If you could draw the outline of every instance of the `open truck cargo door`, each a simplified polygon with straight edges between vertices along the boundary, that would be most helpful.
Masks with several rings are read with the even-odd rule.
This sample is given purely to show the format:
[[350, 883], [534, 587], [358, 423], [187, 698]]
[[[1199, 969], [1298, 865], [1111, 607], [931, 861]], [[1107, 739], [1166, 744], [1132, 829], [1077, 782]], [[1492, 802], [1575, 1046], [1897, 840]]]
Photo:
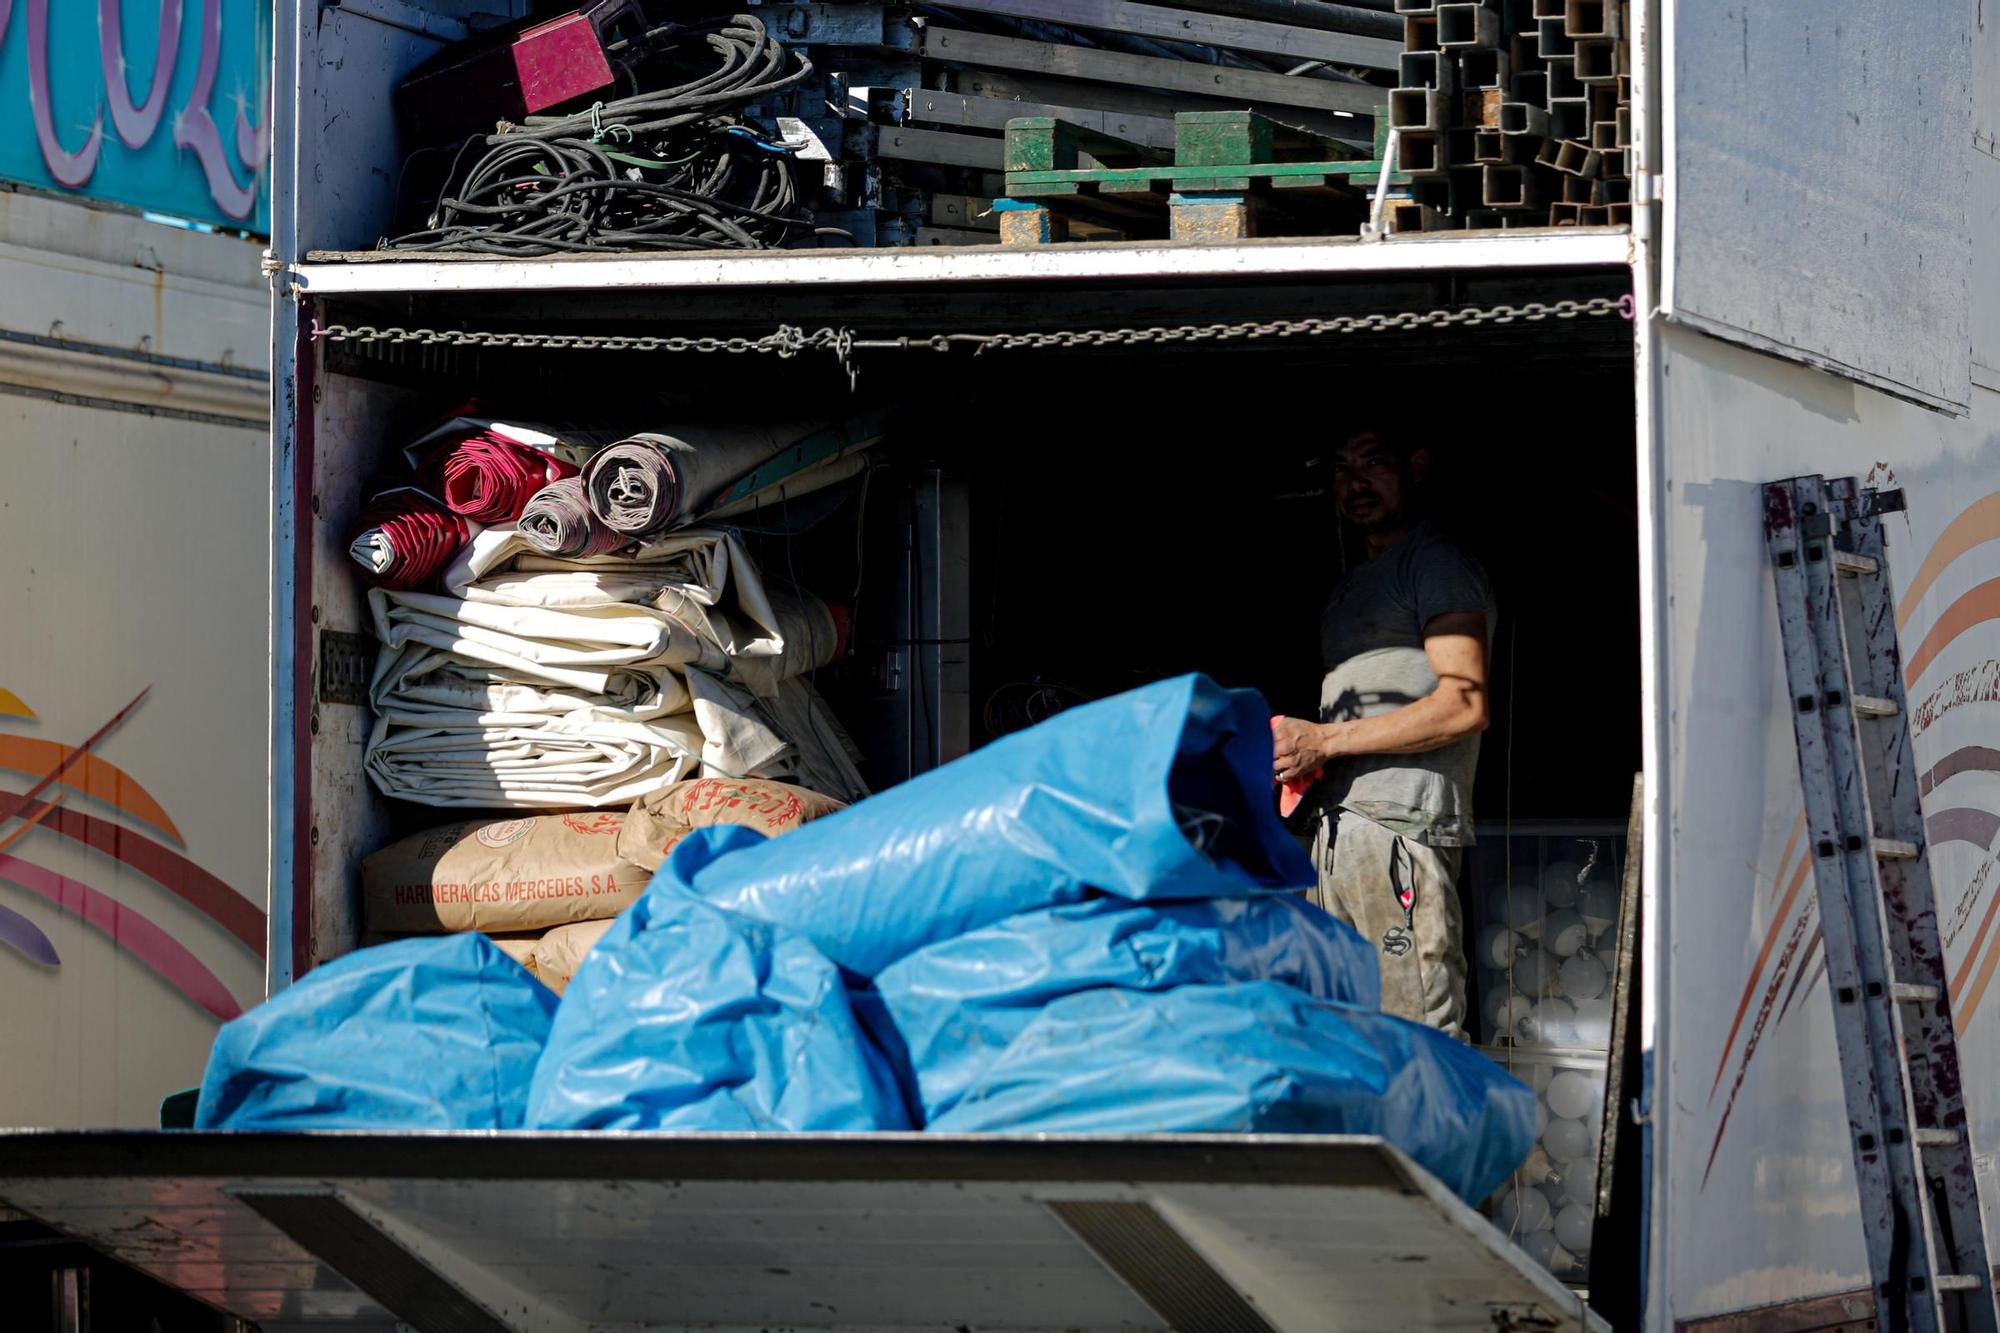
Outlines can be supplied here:
[[1379, 1138], [1342, 1136], [981, 1138], [920, 1135], [800, 1136], [46, 1133], [0, 1135], [0, 1199], [264, 1330], [329, 1327], [531, 1333], [646, 1328], [772, 1329], [1177, 1330], [1181, 1333], [1301, 1333], [1334, 1329], [1603, 1329], [1569, 1291], [1427, 1173]]
[[1666, 0], [1663, 53], [1665, 257], [1661, 297], [1668, 318], [1729, 340], [1817, 367], [1926, 406], [1963, 415], [1970, 398], [1968, 175], [1966, 146], [1972, 124], [1965, 6], [1945, 0], [1914, 0], [1887, 6], [1868, 0], [1775, 0], [1735, 5]]

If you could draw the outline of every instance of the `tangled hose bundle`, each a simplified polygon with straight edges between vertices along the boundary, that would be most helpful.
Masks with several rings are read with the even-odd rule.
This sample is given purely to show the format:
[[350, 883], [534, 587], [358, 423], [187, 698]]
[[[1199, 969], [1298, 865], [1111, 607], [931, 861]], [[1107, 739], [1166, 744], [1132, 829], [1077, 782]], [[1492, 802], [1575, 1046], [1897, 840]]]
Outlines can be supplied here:
[[[718, 23], [661, 27], [612, 49], [624, 79], [637, 87], [665, 84], [570, 115], [537, 116], [462, 147], [426, 229], [386, 241], [392, 249], [463, 250], [518, 256], [613, 250], [759, 249], [776, 247], [795, 234], [819, 233], [798, 197], [790, 148], [739, 114], [761, 99], [804, 82], [812, 73], [811, 63], [772, 38], [759, 18], [740, 14]], [[684, 77], [703, 51], [721, 63], [691, 79]], [[467, 167], [464, 160], [475, 143], [488, 149]]]

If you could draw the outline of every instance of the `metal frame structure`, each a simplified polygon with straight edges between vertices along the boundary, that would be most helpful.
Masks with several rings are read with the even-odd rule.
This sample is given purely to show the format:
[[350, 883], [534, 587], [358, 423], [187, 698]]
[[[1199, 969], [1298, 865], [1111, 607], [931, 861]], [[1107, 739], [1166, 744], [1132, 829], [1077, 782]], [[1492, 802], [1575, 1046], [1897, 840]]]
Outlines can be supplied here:
[[665, 1327], [1015, 1328], [1246, 1333], [1315, 1333], [1337, 1309], [1348, 1326], [1535, 1330], [1539, 1333], [1597, 1333], [1607, 1325], [1468, 1206], [1381, 1139], [1364, 1136], [1005, 1136], [584, 1133], [213, 1135], [15, 1132], [0, 1134], [0, 1171], [9, 1199], [190, 1293], [270, 1327], [414, 1328], [502, 1333], [595, 1333]]

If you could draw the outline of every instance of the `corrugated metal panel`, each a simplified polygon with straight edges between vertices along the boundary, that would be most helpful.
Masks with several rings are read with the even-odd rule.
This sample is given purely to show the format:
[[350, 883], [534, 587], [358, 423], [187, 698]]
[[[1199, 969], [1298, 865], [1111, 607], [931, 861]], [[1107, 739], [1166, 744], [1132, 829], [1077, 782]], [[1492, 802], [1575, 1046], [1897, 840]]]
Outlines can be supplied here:
[[1668, 230], [1665, 293], [1669, 316], [1720, 336], [1828, 369], [1930, 406], [1963, 412], [1969, 399], [1969, 241], [1966, 227], [1971, 6], [1959, 0], [1761, 0], [1757, 3], [1669, 0], [1666, 198]]

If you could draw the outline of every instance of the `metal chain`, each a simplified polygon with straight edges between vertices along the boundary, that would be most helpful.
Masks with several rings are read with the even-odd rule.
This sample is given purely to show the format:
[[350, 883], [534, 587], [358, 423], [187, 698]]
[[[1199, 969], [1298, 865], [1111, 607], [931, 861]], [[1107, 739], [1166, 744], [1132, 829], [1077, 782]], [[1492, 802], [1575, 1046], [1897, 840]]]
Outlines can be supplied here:
[[857, 339], [852, 330], [825, 327], [809, 332], [790, 324], [757, 338], [520, 333], [312, 323], [311, 337], [330, 341], [558, 350], [775, 354], [783, 360], [811, 350], [829, 350], [854, 376], [851, 354], [862, 350], [948, 350], [955, 346], [972, 346], [977, 354], [995, 350], [1136, 346], [1369, 333], [1618, 315], [1633, 319], [1631, 296], [1541, 303], [1231, 323], [1071, 330], [1028, 333], [956, 333], [887, 339]]

